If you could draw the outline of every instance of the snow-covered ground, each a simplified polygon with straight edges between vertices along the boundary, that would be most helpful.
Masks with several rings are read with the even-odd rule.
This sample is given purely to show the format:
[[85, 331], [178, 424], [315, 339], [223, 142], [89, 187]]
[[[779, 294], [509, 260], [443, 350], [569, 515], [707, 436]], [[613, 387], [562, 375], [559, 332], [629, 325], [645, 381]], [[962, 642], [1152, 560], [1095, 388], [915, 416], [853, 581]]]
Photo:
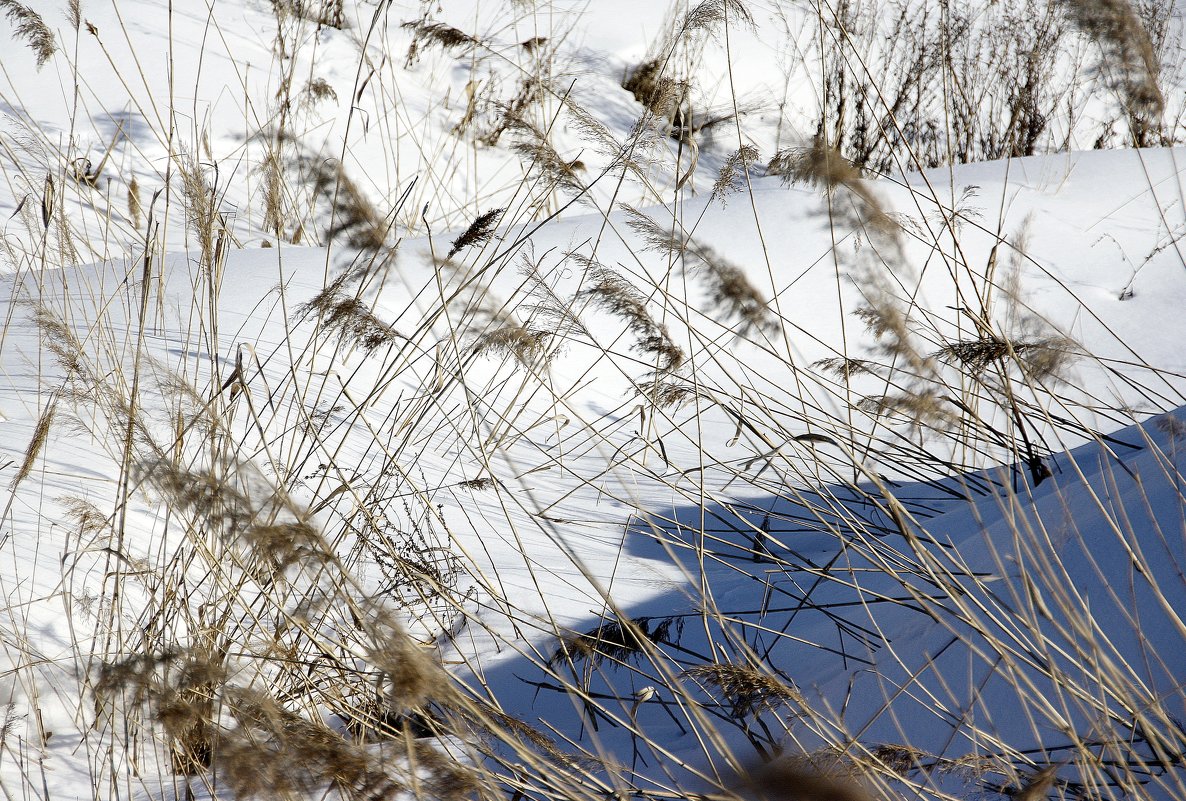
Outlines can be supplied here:
[[[777, 68], [813, 31], [781, 40], [765, 22], [810, 20], [777, 4], [741, 15], [732, 4], [689, 34], [688, 7], [624, 3], [347, 3], [340, 29], [265, 3], [82, 2], [76, 27], [67, 2], [30, 2], [56, 32], [58, 53], [40, 69], [22, 44], [5, 51], [1, 89], [5, 271], [0, 280], [0, 476], [8, 485], [0, 531], [2, 731], [0, 786], [10, 798], [281, 797], [285, 778], [314, 795], [329, 781], [374, 797], [603, 797], [674, 798], [738, 787], [736, 775], [774, 757], [797, 778], [824, 772], [875, 797], [979, 797], [1186, 797], [1186, 508], [1177, 449], [1184, 447], [1186, 152], [1174, 147], [1063, 152], [860, 179], [817, 163], [795, 184], [763, 166], [776, 147], [798, 145], [797, 165], [811, 165], [809, 72]], [[745, 100], [744, 114], [680, 144], [619, 82], [684, 26], [677, 52], [710, 109]], [[524, 122], [492, 137], [528, 76], [545, 84], [522, 118], [545, 134], [554, 162]], [[435, 23], [477, 38], [443, 48], [422, 33]], [[375, 211], [349, 217], [347, 179]], [[432, 752], [477, 783], [445, 782]], [[170, 769], [195, 758], [214, 771]], [[380, 772], [407, 784], [375, 788]]]

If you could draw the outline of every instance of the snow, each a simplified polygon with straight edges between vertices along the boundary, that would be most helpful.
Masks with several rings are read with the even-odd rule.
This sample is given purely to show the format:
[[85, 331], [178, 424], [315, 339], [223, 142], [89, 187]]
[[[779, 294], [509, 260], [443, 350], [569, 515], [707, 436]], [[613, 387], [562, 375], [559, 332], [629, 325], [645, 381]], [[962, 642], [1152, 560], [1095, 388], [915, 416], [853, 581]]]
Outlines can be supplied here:
[[[1056, 764], [1065, 794], [1181, 798], [1186, 711], [1186, 518], [1179, 462], [1186, 422], [1183, 149], [1169, 148], [1061, 153], [891, 175], [828, 193], [750, 168], [723, 199], [710, 190], [730, 147], [706, 145], [693, 180], [675, 188], [688, 156], [664, 135], [642, 140], [655, 161], [629, 182], [611, 154], [594, 152], [552, 95], [558, 150], [603, 177], [580, 204], [528, 194], [524, 166], [506, 141], [480, 150], [454, 131], [470, 81], [511, 81], [531, 60], [518, 44], [536, 35], [563, 38], [557, 78], [625, 144], [642, 109], [617, 83], [676, 17], [662, 4], [561, 2], [536, 15], [495, 4], [452, 3], [436, 17], [501, 44], [494, 56], [467, 59], [429, 48], [406, 68], [407, 29], [432, 3], [354, 3], [346, 31], [292, 23], [294, 52], [279, 56], [270, 4], [84, 3], [82, 30], [68, 28], [64, 2], [30, 2], [57, 30], [62, 52], [39, 72], [21, 47], [3, 61], [4, 180], [0, 193], [7, 270], [0, 278], [0, 473], [10, 486], [0, 527], [2, 702], [10, 703], [0, 756], [0, 785], [9, 797], [224, 797], [227, 790], [169, 771], [167, 736], [115, 715], [100, 692], [103, 664], [161, 656], [171, 644], [215, 642], [219, 624], [238, 648], [230, 681], [274, 689], [305, 715], [345, 728], [346, 697], [303, 685], [268, 635], [309, 659], [313, 642], [353, 665], [373, 659], [356, 618], [390, 614], [471, 693], [576, 752], [595, 755], [642, 793], [710, 791], [730, 767], [777, 753], [811, 753], [834, 768], [908, 744], [909, 761], [872, 790], [989, 798]], [[341, 162], [393, 224], [391, 261], [360, 270], [350, 247], [294, 244], [266, 229], [258, 195], [279, 74], [290, 70], [295, 84], [324, 77], [338, 100], [292, 113], [304, 153]], [[951, 362], [838, 379], [818, 363], [833, 356], [906, 359], [868, 331], [857, 310], [881, 304], [901, 311], [923, 356], [976, 336], [975, 313], [1016, 341], [1068, 342], [1060, 375], [1010, 381], [1047, 475], [1024, 466], [1008, 399], [958, 378]], [[663, 408], [641, 394], [657, 365], [622, 319], [591, 300], [592, 259], [630, 281], [687, 361], [667, 377], [686, 390], [683, 404]], [[655, 246], [623, 203], [738, 268], [771, 309], [776, 325], [746, 327], [712, 289], [713, 266]], [[335, 549], [331, 567], [307, 567], [308, 551], [265, 577], [237, 513], [271, 522], [313, 525]], [[195, 163], [224, 213], [226, 263], [210, 263], [173, 179]], [[908, 389], [964, 403], [938, 432], [861, 408], [858, 400]], [[783, 691], [756, 715], [720, 699], [708, 664], [756, 665]], [[110, 166], [96, 187], [58, 180], [64, 234], [38, 217], [45, 175], [80, 155], [96, 164], [111, 147]], [[737, 47], [734, 77], [750, 95], [772, 97], [769, 42]], [[491, 240], [441, 259], [478, 212], [507, 208]], [[292, 179], [287, 238], [301, 218], [330, 226], [311, 189]], [[342, 331], [318, 302], [359, 298], [373, 327]], [[524, 356], [482, 346], [499, 325], [534, 337]], [[717, 96], [728, 97], [723, 42], [704, 44]], [[243, 505], [227, 511], [196, 491], [212, 473]], [[768, 154], [778, 125], [758, 113], [749, 128]], [[141, 221], [125, 207], [132, 175], [146, 200]], [[144, 240], [149, 207], [159, 227], [146, 268]], [[626, 644], [620, 663], [587, 650]], [[890, 215], [894, 234], [873, 225], [874, 210]], [[611, 626], [631, 619], [649, 639]], [[442, 742], [475, 761], [475, 748]]]

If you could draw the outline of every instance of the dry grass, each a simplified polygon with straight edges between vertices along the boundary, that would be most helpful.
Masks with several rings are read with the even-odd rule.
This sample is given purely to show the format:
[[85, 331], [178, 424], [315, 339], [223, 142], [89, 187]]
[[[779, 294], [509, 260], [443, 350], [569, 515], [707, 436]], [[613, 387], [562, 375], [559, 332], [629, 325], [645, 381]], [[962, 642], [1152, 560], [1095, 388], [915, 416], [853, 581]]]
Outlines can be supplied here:
[[743, 270], [709, 247], [689, 236], [675, 220], [668, 229], [637, 209], [626, 207], [627, 223], [640, 237], [647, 249], [658, 251], [680, 262], [684, 269], [697, 277], [705, 284], [709, 301], [716, 310], [737, 320], [738, 334], [746, 335], [775, 327], [777, 322], [764, 297], [750, 281]]
[[386, 246], [391, 223], [378, 210], [367, 196], [345, 172], [341, 164], [318, 160], [313, 162], [313, 191], [323, 199], [330, 210], [330, 223], [324, 239], [331, 241], [341, 238], [349, 247], [368, 252], [382, 252]]
[[622, 87], [631, 93], [637, 101], [658, 117], [674, 120], [679, 106], [685, 101], [689, 88], [686, 82], [665, 76], [663, 72], [666, 63], [656, 58], [645, 61], [633, 68], [622, 82]]
[[694, 667], [684, 671], [684, 675], [719, 693], [729, 706], [729, 713], [731, 717], [739, 720], [792, 703], [801, 703], [803, 699], [798, 691], [781, 683], [763, 671], [741, 665], [723, 664], [709, 664]]
[[[793, 322], [819, 300], [785, 288], [803, 253], [766, 250], [744, 266], [690, 196], [711, 186], [707, 215], [751, 188], [760, 154], [735, 95], [715, 127], [691, 120], [705, 90], [697, 55], [765, 22], [756, 4], [710, 0], [681, 12], [622, 84], [637, 100], [634, 125], [579, 103], [546, 9], [522, 3], [506, 9], [515, 24], [474, 35], [427, 16], [403, 24], [407, 56], [375, 36], [349, 90], [303, 64], [302, 22], [343, 29], [351, 3], [278, 2], [277, 87], [244, 143], [242, 173], [196, 132], [153, 131], [168, 153], [170, 185], [137, 162], [127, 185], [128, 271], [84, 282], [60, 268], [99, 248], [70, 216], [124, 179], [128, 148], [70, 179], [74, 153], [44, 158], [12, 182], [32, 189], [4, 239], [34, 296], [5, 331], [29, 324], [51, 358], [35, 368], [51, 395], [14, 470], [9, 512], [65, 519], [60, 596], [78, 612], [68, 691], [98, 796], [161, 795], [149, 779], [257, 798], [607, 799], [748, 798], [845, 801], [990, 793], [1017, 798], [1150, 799], [1180, 795], [1186, 741], [1170, 693], [1156, 695], [1141, 683], [1148, 665], [1174, 665], [1176, 641], [1143, 645], [1147, 665], [1129, 664], [1100, 621], [1130, 614], [1125, 597], [1079, 597], [1066, 556], [1079, 541], [1073, 514], [1034, 520], [1028, 494], [1049, 477], [1058, 434], [1093, 437], [1085, 411], [1129, 412], [1076, 394], [1071, 367], [1099, 368], [1088, 352], [1028, 310], [1019, 277], [1026, 249], [974, 215], [970, 198], [912, 197], [927, 214], [909, 223], [873, 190], [867, 171], [1040, 151], [1050, 143], [1064, 90], [1041, 82], [1065, 34], [1043, 15], [1005, 49], [996, 4], [972, 19], [951, 3], [939, 36], [901, 10], [900, 38], [876, 49], [868, 15], [849, 3], [812, 18], [820, 124], [769, 160], [766, 172], [817, 191], [843, 316], [841, 341], [817, 343]], [[1157, 48], [1127, 4], [1067, 4], [1062, 8], [1101, 47], [1103, 85], [1121, 96], [1134, 144], [1168, 135]], [[113, 493], [34, 502], [31, 485], [51, 439], [106, 449]], [[254, 309], [283, 322], [262, 332], [224, 313], [233, 244], [269, 236], [282, 277]], [[936, 521], [965, 494], [997, 501], [1006, 535], [966, 557]], [[386, 165], [313, 147], [316, 114], [336, 109], [373, 139], [392, 138]], [[404, 69], [466, 72], [440, 118], [412, 117], [396, 92]], [[1142, 508], [1107, 517], [1133, 563], [1128, 591], [1170, 605], [1137, 547]], [[529, 237], [578, 200], [596, 216], [589, 238], [534, 252]], [[880, 609], [951, 642], [960, 673], [881, 629]], [[515, 173], [509, 192], [450, 181], [495, 154]], [[327, 245], [323, 274], [293, 276], [288, 247], [306, 235]], [[825, 700], [799, 671], [829, 657], [852, 681]], [[32, 628], [3, 634], [20, 659], [13, 682], [38, 683]], [[0, 3], [43, 64], [55, 52], [21, 4]], [[983, 709], [964, 698], [967, 674], [1009, 690], [1009, 709]], [[167, 316], [163, 272], [191, 293], [180, 330], [152, 328]], [[669, 591], [647, 611], [619, 607], [616, 594], [627, 581]], [[608, 587], [578, 550], [620, 542]], [[950, 276], [937, 306], [917, 291], [926, 269]], [[31, 769], [8, 729], [22, 725], [6, 712], [3, 753]], [[438, 220], [459, 231], [440, 260]], [[969, 260], [983, 238], [995, 242], [988, 265]], [[687, 165], [690, 149], [712, 171], [702, 183]], [[635, 196], [672, 202], [644, 212], [624, 202]], [[253, 184], [247, 208], [230, 201], [242, 180]], [[995, 266], [998, 250], [1015, 252], [1013, 273]], [[754, 206], [754, 230], [781, 224]], [[398, 244], [408, 229], [431, 234], [425, 243]], [[896, 720], [903, 698], [916, 701], [915, 718]], [[196, 245], [195, 267], [177, 257], [183, 242]], [[184, 217], [187, 239], [160, 227]], [[30, 247], [18, 252], [17, 226], [27, 224]], [[408, 151], [441, 160], [407, 167]], [[30, 603], [14, 588], [8, 615]], [[729, 778], [756, 753], [766, 763]], [[1017, 719], [1035, 732], [1012, 740]]]
[[404, 22], [403, 27], [414, 34], [406, 54], [404, 64], [405, 68], [412, 68], [420, 58], [422, 46], [437, 46], [446, 49], [468, 50], [481, 45], [479, 40], [457, 28], [441, 22], [430, 22], [426, 17], [419, 20]]
[[728, 157], [719, 170], [718, 177], [712, 188], [712, 199], [719, 199], [724, 205], [728, 196], [733, 193], [743, 191], [743, 187], [736, 186], [739, 177], [748, 174], [749, 169], [759, 158], [759, 151], [754, 145], [744, 145]]
[[15, 0], [0, 0], [0, 9], [14, 27], [16, 36], [24, 40], [36, 57], [38, 69], [42, 67], [54, 56], [57, 49], [56, 40], [52, 31], [40, 14], [30, 7]]
[[767, 174], [780, 175], [787, 183], [803, 183], [824, 188], [829, 193], [845, 190], [857, 201], [858, 221], [876, 231], [893, 235], [897, 229], [895, 222], [884, 212], [880, 203], [863, 181], [859, 169], [838, 151], [817, 137], [810, 146], [786, 149], [775, 154], [767, 166]]
[[52, 397], [42, 411], [38, 419], [31, 439], [26, 448], [20, 465], [10, 485], [14, 488], [28, 478], [35, 464], [38, 457], [43, 451], [51, 429], [56, 411], [57, 399]]
[[453, 240], [451, 248], [446, 258], [451, 259], [463, 250], [469, 248], [484, 245], [490, 238], [494, 232], [498, 221], [503, 213], [504, 209], [496, 208], [480, 214], [467, 228], [463, 233]]
[[1160, 69], [1147, 29], [1128, 0], [1066, 0], [1062, 5], [1076, 25], [1098, 43], [1103, 53], [1100, 69], [1122, 98], [1125, 111], [1129, 119], [1134, 144], [1139, 147], [1160, 144], [1160, 125], [1165, 103], [1157, 81]]
[[331, 286], [296, 310], [296, 319], [303, 319], [311, 315], [315, 317], [325, 332], [334, 336], [340, 344], [350, 347], [358, 347], [368, 354], [385, 345], [390, 346], [402, 338], [391, 325], [381, 320], [360, 297], [345, 294], [340, 287]]
[[682, 626], [679, 620], [668, 619], [659, 621], [655, 626], [649, 617], [622, 621], [608, 621], [586, 632], [573, 632], [561, 637], [558, 647], [549, 660], [549, 666], [566, 661], [578, 662], [588, 660], [597, 663], [607, 660], [622, 663], [642, 656], [647, 652], [649, 643], [662, 643], [672, 641], [673, 635], [677, 637]]
[[654, 320], [647, 308], [646, 298], [622, 276], [608, 268], [590, 261], [585, 265], [589, 272], [589, 284], [580, 290], [580, 294], [589, 298], [595, 305], [620, 318], [636, 339], [634, 348], [653, 363], [656, 377], [676, 372], [682, 366], [686, 357], [683, 351], [674, 342], [666, 327]]
[[134, 175], [128, 183], [127, 194], [127, 207], [128, 215], [133, 227], [138, 229], [141, 226], [143, 214], [143, 204], [140, 192], [140, 184]]
[[344, 28], [346, 24], [344, 0], [271, 0], [274, 10], [278, 17], [289, 15], [316, 25], [338, 29]]

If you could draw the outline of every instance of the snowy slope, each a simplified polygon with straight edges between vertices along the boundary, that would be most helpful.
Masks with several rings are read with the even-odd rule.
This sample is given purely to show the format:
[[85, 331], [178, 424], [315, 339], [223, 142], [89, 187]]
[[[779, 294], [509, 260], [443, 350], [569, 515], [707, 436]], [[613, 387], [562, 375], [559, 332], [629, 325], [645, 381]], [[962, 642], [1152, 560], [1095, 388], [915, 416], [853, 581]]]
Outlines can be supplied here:
[[[1181, 512], [1175, 458], [1178, 424], [1153, 420], [1047, 461], [1055, 476], [1034, 489], [1014, 470], [919, 486], [884, 472], [894, 460], [871, 447], [860, 496], [825, 479], [844, 474], [845, 451], [826, 443], [787, 443], [774, 455], [722, 410], [737, 407], [767, 436], [805, 434], [804, 399], [788, 383], [793, 375], [821, 410], [840, 408], [835, 386], [802, 366], [830, 353], [837, 309], [795, 297], [826, 298], [837, 282], [818, 195], [765, 178], [755, 184], [755, 204], [687, 205], [700, 242], [727, 252], [758, 281], [773, 278], [790, 337], [752, 341], [712, 332], [693, 278], [687, 302], [670, 289], [671, 325], [697, 364], [702, 403], [647, 413], [629, 386], [646, 371], [609, 315], [591, 309], [544, 372], [478, 355], [458, 374], [440, 356], [451, 330], [435, 300], [440, 280], [461, 281], [424, 264], [425, 242], [408, 242], [367, 302], [399, 335], [370, 354], [314, 328], [297, 310], [324, 286], [326, 251], [284, 247], [231, 254], [212, 313], [194, 258], [179, 254], [164, 261], [164, 285], [149, 285], [146, 326], [139, 328], [142, 265], [132, 260], [8, 278], [3, 401], [7, 472], [14, 475], [45, 407], [56, 405], [52, 428], [28, 475], [15, 489], [4, 527], [10, 634], [47, 662], [13, 691], [18, 715], [37, 705], [53, 737], [48, 755], [72, 776], [80, 775], [74, 678], [88, 667], [117, 560], [157, 572], [193, 544], [177, 522], [186, 516], [154, 480], [151, 460], [177, 446], [176, 415], [189, 421], [181, 439], [198, 438], [204, 409], [218, 408], [228, 432], [264, 482], [278, 482], [361, 562], [358, 575], [381, 592], [386, 579], [344, 528], [361, 504], [378, 503], [389, 525], [449, 544], [464, 569], [451, 578], [463, 607], [407, 601], [417, 636], [439, 642], [445, 662], [465, 661], [509, 712], [575, 738], [583, 730], [578, 711], [556, 703], [557, 681], [534, 662], [555, 655], [555, 630], [590, 631], [607, 615], [670, 621], [660, 666], [601, 668], [583, 679], [623, 725], [636, 690], [711, 659], [699, 592], [710, 587], [715, 636], [733, 652], [744, 644], [821, 711], [844, 706], [843, 724], [867, 743], [904, 743], [957, 767], [971, 754], [985, 757], [981, 779], [1008, 784], [1011, 749], [1054, 748], [1106, 724], [1127, 691], [1173, 716], [1181, 709], [1181, 605]], [[1135, 272], [1117, 265], [1115, 250], [1135, 251], [1156, 232], [1155, 203], [1179, 184], [1174, 150], [1085, 154], [972, 167], [954, 177], [1008, 208], [1007, 221], [1030, 219], [1029, 258], [1021, 269], [1024, 303], [1053, 327], [1090, 341], [1110, 361], [1076, 360], [1068, 407], [1101, 431], [1115, 430], [1115, 416], [1090, 416], [1091, 399], [1105, 397], [1137, 408], [1179, 396], [1181, 264], [1167, 248]], [[558, 297], [575, 294], [579, 274], [561, 254], [595, 238], [604, 221], [590, 216], [537, 229], [520, 249], [542, 255], [540, 273]], [[664, 280], [662, 260], [644, 252], [632, 231], [613, 218], [598, 259], [628, 266], [639, 287]], [[120, 521], [122, 417], [110, 404], [137, 374], [141, 423], [126, 522]], [[695, 765], [697, 747], [668, 711], [663, 690], [636, 713], [646, 735]], [[934, 173], [904, 185], [874, 184], [880, 196], [907, 215], [951, 192]], [[153, 584], [131, 581], [119, 620], [138, 628]], [[886, 505], [887, 491], [900, 500], [929, 547], [903, 539]], [[522, 272], [481, 273], [493, 298], [524, 292]], [[919, 271], [929, 313], [944, 314], [944, 278]], [[600, 744], [626, 761], [638, 742], [612, 727]], [[993, 711], [1017, 705], [1019, 692], [1043, 717], [1004, 720]], [[310, 439], [298, 417], [326, 410], [324, 435]], [[72, 498], [82, 498], [107, 520], [87, 530]], [[766, 274], [755, 231], [760, 225], [780, 269]], [[830, 738], [790, 725], [789, 736], [810, 750]], [[966, 259], [983, 264], [990, 239], [968, 236]], [[816, 415], [813, 432], [840, 439], [838, 420]], [[188, 400], [167, 394], [179, 375], [199, 390]], [[513, 228], [494, 237], [487, 250], [506, 249], [522, 235]], [[862, 574], [895, 563], [910, 579]], [[1062, 690], [1064, 672], [1078, 677], [1075, 694]], [[860, 287], [843, 285], [843, 302], [852, 303]], [[201, 464], [201, 448], [174, 457]], [[923, 248], [905, 245], [907, 255], [925, 263]], [[39, 329], [30, 301], [45, 308]], [[742, 406], [747, 391], [764, 403]], [[964, 587], [976, 603], [949, 593]], [[883, 447], [905, 448], [886, 434]]]
[[[821, 185], [787, 182], [752, 158], [713, 188], [730, 146], [701, 137], [698, 167], [617, 83], [681, 14], [627, 3], [525, 5], [355, 3], [342, 30], [281, 15], [265, 2], [203, 7], [131, 0], [83, 5], [77, 32], [63, 3], [31, 3], [53, 23], [63, 50], [38, 72], [25, 51], [4, 58], [6, 268], [0, 283], [0, 474], [8, 485], [0, 530], [5, 720], [0, 785], [10, 797], [233, 797], [235, 732], [274, 734], [250, 759], [301, 773], [268, 720], [364, 742], [359, 751], [405, 774], [411, 733], [508, 795], [667, 798], [728, 787], [736, 770], [769, 758], [862, 782], [873, 797], [999, 797], [1053, 767], [1041, 792], [1059, 798], [1182, 797], [1186, 734], [1186, 532], [1180, 468], [1186, 383], [1183, 150], [1172, 148], [1057, 153]], [[601, 151], [553, 93], [538, 108], [563, 159], [585, 161], [586, 192], [553, 191], [506, 141], [480, 147], [457, 130], [469, 84], [514, 82], [542, 67], [533, 36], [560, 42], [547, 67], [604, 126]], [[336, 159], [392, 225], [377, 245], [334, 236], [341, 212], [313, 174]], [[696, 40], [722, 99], [731, 62], [748, 92], [768, 95], [769, 42], [730, 53], [720, 35]], [[414, 20], [439, 20], [481, 34], [468, 56], [432, 46], [405, 62]], [[213, 773], [172, 771], [196, 719], [219, 727]], [[280, 233], [269, 225], [261, 199], [270, 147], [286, 158]], [[767, 109], [748, 114], [747, 138], [768, 149], [785, 132]], [[276, 94], [286, 75], [291, 88], [322, 78], [334, 91], [315, 103]], [[96, 181], [62, 180], [78, 157], [97, 162], [111, 158]], [[478, 215], [503, 206], [497, 228], [462, 234]], [[392, 791], [389, 797], [447, 797], [435, 784]], [[448, 691], [428, 681], [431, 661], [455, 677]], [[474, 125], [498, 124], [496, 104], [476, 108]], [[132, 176], [140, 183], [141, 209], [127, 206]]]

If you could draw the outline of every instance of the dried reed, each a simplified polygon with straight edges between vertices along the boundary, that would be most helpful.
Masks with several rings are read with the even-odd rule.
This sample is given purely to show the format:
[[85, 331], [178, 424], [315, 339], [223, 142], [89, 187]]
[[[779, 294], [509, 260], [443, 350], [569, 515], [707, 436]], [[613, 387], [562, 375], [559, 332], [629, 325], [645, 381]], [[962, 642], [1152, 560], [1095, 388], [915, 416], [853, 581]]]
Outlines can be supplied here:
[[30, 7], [16, 0], [0, 0], [0, 9], [14, 26], [16, 36], [25, 40], [36, 57], [38, 69], [43, 67], [56, 52], [56, 41], [53, 33], [40, 14]]

